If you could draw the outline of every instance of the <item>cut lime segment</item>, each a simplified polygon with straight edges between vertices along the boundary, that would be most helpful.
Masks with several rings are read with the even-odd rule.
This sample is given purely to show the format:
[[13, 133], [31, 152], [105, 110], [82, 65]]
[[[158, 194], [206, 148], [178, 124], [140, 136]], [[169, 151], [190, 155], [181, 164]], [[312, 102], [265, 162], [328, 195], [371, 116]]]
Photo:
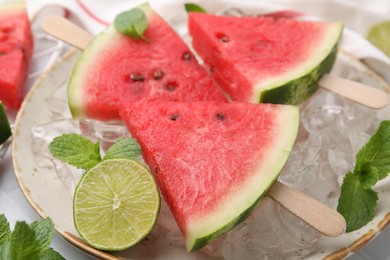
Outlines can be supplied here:
[[0, 100], [0, 145], [7, 141], [8, 139], [11, 135], [12, 134], [10, 126], [8, 119], [7, 114], [4, 107], [2, 102]]
[[388, 56], [390, 57], [390, 21], [386, 21], [376, 24], [370, 28], [367, 35], [367, 39], [373, 44], [381, 50]]
[[127, 159], [110, 159], [103, 161], [85, 173], [81, 179], [75, 191], [73, 205], [75, 226], [81, 237], [91, 246], [98, 249], [114, 251], [125, 249], [132, 246], [138, 242], [151, 232], [156, 223], [160, 207], [160, 197], [158, 189], [154, 179], [150, 172], [142, 165], [138, 162]]

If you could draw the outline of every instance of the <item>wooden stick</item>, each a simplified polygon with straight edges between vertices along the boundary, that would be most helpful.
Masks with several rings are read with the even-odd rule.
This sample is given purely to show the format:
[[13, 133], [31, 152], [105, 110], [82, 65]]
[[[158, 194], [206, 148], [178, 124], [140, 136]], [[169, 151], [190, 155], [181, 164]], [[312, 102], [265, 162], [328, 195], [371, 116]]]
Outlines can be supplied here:
[[389, 101], [389, 96], [384, 91], [377, 88], [367, 86], [361, 83], [349, 80], [332, 75], [328, 74], [324, 74], [318, 82], [321, 87], [334, 92], [353, 101], [371, 108], [377, 109], [385, 107]]
[[[276, 182], [270, 189], [267, 195], [298, 217], [323, 234], [329, 236], [336, 236], [342, 234], [345, 229], [345, 222], [343, 217], [339, 213], [304, 194], [298, 191], [291, 189], [284, 185], [278, 182]], [[57, 16], [49, 16], [44, 21], [42, 25], [43, 29], [48, 33], [80, 49], [84, 49], [92, 39], [93, 35], [83, 30], [64, 18]]]
[[344, 218], [336, 211], [323, 204], [301, 192], [290, 188], [279, 182], [275, 182], [267, 193], [267, 196], [274, 200], [286, 209], [298, 217], [323, 234], [332, 237], [340, 235], [344, 232], [346, 224]]
[[56, 15], [52, 15], [45, 18], [42, 23], [42, 27], [44, 31], [61, 40], [82, 50], [84, 50], [94, 37], [93, 35], [65, 18], [61, 16]]

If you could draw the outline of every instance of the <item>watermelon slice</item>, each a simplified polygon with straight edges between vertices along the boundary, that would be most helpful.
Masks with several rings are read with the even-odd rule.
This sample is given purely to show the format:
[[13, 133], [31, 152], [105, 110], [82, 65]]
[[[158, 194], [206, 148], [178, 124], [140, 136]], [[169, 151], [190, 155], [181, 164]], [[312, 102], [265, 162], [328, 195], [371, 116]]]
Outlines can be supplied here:
[[162, 194], [170, 208], [185, 238], [187, 250], [194, 251], [204, 246], [210, 241], [218, 237], [245, 219], [254, 208], [278, 176], [293, 146], [297, 133], [299, 121], [299, 112], [297, 107], [285, 105], [238, 103], [239, 102], [227, 103], [205, 101], [192, 103], [172, 102], [163, 103], [159, 102], [129, 104], [121, 110], [121, 115], [133, 137], [138, 140], [142, 148], [144, 158], [155, 177]]
[[193, 12], [189, 14], [189, 31], [193, 39], [193, 46], [209, 67], [211, 74], [225, 92], [234, 100], [255, 103], [261, 102], [269, 103], [298, 105], [307, 99], [318, 89], [317, 80], [325, 73], [329, 72], [333, 65], [337, 52], [338, 43], [343, 27], [342, 23], [299, 21], [290, 19], [267, 17], [226, 17]]
[[5, 106], [12, 108], [19, 108], [23, 99], [27, 72], [33, 49], [33, 39], [29, 21], [24, 4], [16, 3], [4, 4], [0, 6], [0, 99], [4, 102]]
[[148, 21], [148, 27], [144, 35], [150, 42], [140, 39], [134, 39], [128, 36], [121, 34], [111, 25], [94, 39], [90, 45], [84, 50], [72, 72], [68, 87], [68, 100], [73, 117], [78, 118], [86, 117], [103, 120], [112, 120], [119, 119], [119, 104], [123, 102], [133, 102], [139, 100], [162, 100], [179, 101], [202, 100], [214, 100], [225, 101], [226, 99], [222, 92], [209, 76], [205, 69], [199, 65], [195, 57], [191, 52], [189, 48], [168, 24], [146, 4], [138, 6], [144, 11]]

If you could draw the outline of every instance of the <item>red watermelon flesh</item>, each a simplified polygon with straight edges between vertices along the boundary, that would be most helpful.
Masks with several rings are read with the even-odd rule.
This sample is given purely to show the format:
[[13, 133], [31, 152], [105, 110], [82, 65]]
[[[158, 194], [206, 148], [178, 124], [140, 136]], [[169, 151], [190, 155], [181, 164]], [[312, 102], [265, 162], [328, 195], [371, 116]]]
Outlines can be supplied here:
[[188, 103], [176, 102], [157, 102], [129, 104], [121, 110], [121, 115], [133, 137], [137, 139], [142, 148], [144, 158], [155, 177], [162, 194], [169, 206], [185, 238], [187, 250], [192, 251], [200, 248], [244, 220], [277, 177], [288, 156], [296, 137], [299, 119], [298, 108], [286, 105], [207, 102]]
[[33, 39], [29, 21], [24, 4], [5, 4], [0, 7], [0, 100], [2, 100], [7, 107], [14, 108], [18, 108], [23, 100], [28, 67], [32, 55], [33, 47]]
[[146, 14], [148, 21], [148, 27], [144, 35], [150, 42], [139, 39], [134, 39], [117, 32], [113, 25], [110, 26], [93, 40], [83, 53], [73, 70], [68, 87], [68, 98], [72, 114], [76, 119], [85, 117], [103, 120], [112, 120], [119, 119], [119, 104], [123, 102], [132, 102], [140, 100], [162, 100], [175, 101], [216, 100], [223, 101], [227, 99], [208, 75], [204, 68], [200, 66], [189, 48], [168, 24], [146, 4], [139, 6]]
[[227, 17], [193, 12], [189, 14], [189, 31], [193, 39], [193, 46], [209, 67], [211, 74], [225, 92], [234, 100], [256, 103], [261, 102], [287, 104], [300, 104], [313, 94], [318, 88], [316, 82], [321, 75], [330, 71], [337, 53], [337, 46], [343, 27], [341, 23], [331, 22], [322, 22], [300, 21], [289, 19], [269, 17]]

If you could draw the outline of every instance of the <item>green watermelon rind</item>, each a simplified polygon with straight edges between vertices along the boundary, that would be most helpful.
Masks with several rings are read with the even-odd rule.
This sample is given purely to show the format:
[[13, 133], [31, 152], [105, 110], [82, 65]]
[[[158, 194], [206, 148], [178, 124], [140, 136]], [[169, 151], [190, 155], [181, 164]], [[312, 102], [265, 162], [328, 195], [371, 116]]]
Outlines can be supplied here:
[[336, 59], [338, 48], [337, 44], [329, 54], [317, 67], [300, 78], [289, 81], [289, 82], [278, 87], [262, 91], [260, 96], [259, 103], [266, 103], [283, 104], [298, 105], [304, 102], [316, 92], [319, 88], [317, 81], [326, 73], [330, 72]]
[[2, 102], [0, 101], [0, 141], [0, 145], [7, 141], [8, 139], [12, 134], [11, 128], [8, 119], [7, 114], [4, 107]]
[[[243, 201], [239, 200], [233, 201], [226, 200], [224, 205], [221, 208], [229, 209], [228, 216], [225, 216], [229, 220], [225, 221], [224, 215], [220, 215], [225, 223], [221, 226], [221, 221], [214, 221], [215, 225], [203, 219], [199, 222], [204, 226], [197, 226], [196, 224], [191, 228], [194, 232], [192, 233], [190, 229], [187, 229], [185, 236], [187, 252], [193, 252], [203, 247], [213, 240], [230, 230], [238, 224], [245, 220], [256, 207], [266, 194], [268, 190], [278, 177], [280, 172], [287, 160], [294, 144], [297, 135], [299, 123], [299, 111], [298, 107], [288, 108], [286, 107], [293, 107], [288, 105], [284, 108], [288, 110], [280, 120], [282, 126], [289, 126], [288, 130], [284, 129], [280, 130], [279, 137], [282, 141], [273, 147], [278, 146], [280, 150], [274, 150], [273, 152], [277, 151], [276, 156], [272, 159], [268, 157], [264, 160], [267, 160], [267, 178], [261, 177], [261, 182], [257, 182], [256, 191], [249, 196], [248, 201]], [[238, 209], [234, 205], [235, 202], [239, 206], [244, 205], [248, 206], [242, 206], [243, 210], [237, 215], [234, 211]], [[250, 184], [249, 187], [243, 187], [239, 189], [242, 191], [250, 190]], [[255, 174], [256, 177], [262, 176], [261, 175], [260, 169], [256, 169], [259, 174]], [[206, 223], [208, 231], [198, 232], [205, 229], [204, 223]], [[272, 164], [271, 168], [268, 167]]]
[[337, 26], [335, 30], [339, 32], [332, 49], [329, 52], [321, 62], [316, 66], [310, 70], [304, 72], [302, 76], [291, 80], [288, 82], [278, 86], [271, 86], [261, 91], [259, 99], [259, 103], [287, 104], [290, 105], [300, 105], [310, 97], [318, 90], [319, 86], [317, 82], [324, 74], [330, 72], [333, 67], [335, 61], [337, 56], [339, 42], [341, 37], [341, 34], [344, 26], [340, 23], [338, 27]]
[[[207, 245], [210, 242], [216, 239], [225, 233], [233, 228], [237, 225], [245, 220], [253, 211], [258, 205], [260, 201], [264, 198], [269, 188], [268, 188], [247, 210], [241, 213], [238, 217], [234, 219], [229, 223], [218, 230], [211, 234], [197, 239], [192, 247], [188, 252], [192, 252], [200, 249]], [[272, 185], [277, 179], [276, 177], [271, 183], [270, 185]]]

